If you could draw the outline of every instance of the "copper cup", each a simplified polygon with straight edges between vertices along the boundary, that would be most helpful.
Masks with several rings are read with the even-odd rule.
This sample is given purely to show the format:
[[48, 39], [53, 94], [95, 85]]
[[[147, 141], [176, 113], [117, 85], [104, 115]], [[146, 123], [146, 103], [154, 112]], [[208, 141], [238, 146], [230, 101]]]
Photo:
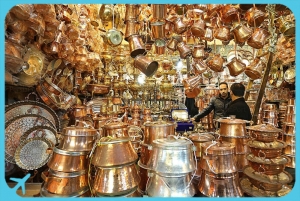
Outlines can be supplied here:
[[193, 25], [191, 27], [191, 32], [194, 36], [199, 37], [203, 37], [205, 34], [205, 21], [200, 18], [199, 20], [195, 21]]
[[187, 45], [183, 42], [181, 42], [177, 44], [177, 48], [180, 54], [180, 58], [183, 59], [184, 59], [188, 56], [191, 55], [192, 52], [188, 45]]
[[141, 35], [132, 35], [129, 37], [128, 38], [130, 52], [130, 56], [133, 58], [137, 57], [138, 55], [143, 54], [146, 52], [144, 44], [141, 37], [139, 36]]
[[131, 21], [133, 20], [129, 21], [126, 22], [125, 37], [124, 39], [127, 41], [128, 41], [128, 38], [132, 35], [137, 35], [139, 31], [139, 22], [135, 21]]
[[161, 21], [156, 21], [158, 22], [151, 23], [152, 38], [157, 39], [161, 38], [165, 38], [165, 23]]
[[252, 29], [246, 26], [242, 23], [239, 24], [235, 25], [234, 26], [234, 27], [232, 31], [234, 35], [234, 39], [237, 44], [242, 45], [250, 38], [253, 32]]
[[165, 53], [165, 44], [166, 44], [165, 40], [161, 39], [156, 39], [154, 43], [155, 45], [155, 52], [157, 55], [161, 55]]
[[137, 68], [148, 77], [152, 77], [150, 76], [154, 75], [158, 68], [158, 62], [156, 61], [151, 60], [150, 58], [140, 54], [141, 55], [137, 55], [134, 60], [134, 67]]

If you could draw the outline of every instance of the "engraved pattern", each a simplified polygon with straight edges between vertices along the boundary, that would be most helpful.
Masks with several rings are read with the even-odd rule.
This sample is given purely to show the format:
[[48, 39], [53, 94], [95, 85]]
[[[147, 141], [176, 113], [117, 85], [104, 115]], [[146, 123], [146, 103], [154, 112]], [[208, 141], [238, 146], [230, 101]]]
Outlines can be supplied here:
[[22, 142], [29, 139], [36, 137], [45, 138], [47, 139], [51, 142], [53, 146], [55, 146], [57, 142], [56, 136], [56, 132], [53, 128], [45, 126], [35, 126], [24, 133], [21, 137], [20, 141]]

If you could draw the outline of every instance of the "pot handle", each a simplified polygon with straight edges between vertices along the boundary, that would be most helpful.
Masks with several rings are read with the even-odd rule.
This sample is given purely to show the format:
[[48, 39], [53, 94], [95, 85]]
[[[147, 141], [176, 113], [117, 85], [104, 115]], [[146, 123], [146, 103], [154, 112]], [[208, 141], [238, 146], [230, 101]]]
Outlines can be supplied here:
[[46, 153], [48, 154], [52, 154], [54, 150], [53, 151], [53, 147], [49, 147], [48, 149], [47, 147]]
[[264, 152], [260, 150], [259, 149], [258, 156], [259, 157], [263, 158], [263, 161], [266, 157], [266, 156], [265, 152]]
[[265, 173], [265, 168], [264, 167], [260, 165], [258, 169], [258, 172], [261, 173]]
[[46, 172], [44, 170], [41, 174], [41, 178], [46, 182], [48, 182], [48, 178], [47, 175], [48, 177], [48, 172], [44, 173]]

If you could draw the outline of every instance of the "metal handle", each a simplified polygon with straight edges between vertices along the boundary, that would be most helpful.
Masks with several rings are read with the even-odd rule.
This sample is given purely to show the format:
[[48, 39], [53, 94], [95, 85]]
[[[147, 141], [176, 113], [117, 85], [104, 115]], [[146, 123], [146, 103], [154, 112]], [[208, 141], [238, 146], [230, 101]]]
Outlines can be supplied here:
[[[259, 149], [258, 156], [259, 157], [263, 158], [263, 161], [266, 157], [266, 156], [265, 152], [264, 152], [260, 150]], [[261, 155], [262, 155], [262, 156], [261, 157]]]
[[[265, 173], [265, 168], [264, 167], [260, 165], [258, 169], [258, 172], [261, 173]], [[262, 171], [261, 172], [261, 170], [262, 170]]]

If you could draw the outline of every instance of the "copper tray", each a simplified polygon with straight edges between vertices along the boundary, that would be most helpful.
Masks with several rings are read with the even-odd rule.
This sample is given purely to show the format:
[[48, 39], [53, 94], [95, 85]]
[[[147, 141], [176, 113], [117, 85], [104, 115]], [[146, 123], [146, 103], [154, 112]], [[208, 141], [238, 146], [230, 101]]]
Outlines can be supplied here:
[[16, 117], [5, 123], [5, 160], [12, 163], [16, 163], [14, 158], [16, 149], [19, 145], [21, 136], [27, 131], [33, 127], [36, 126], [48, 126], [54, 128], [55, 128], [53, 124], [46, 118], [38, 115], [36, 114], [24, 114], [26, 115], [21, 115]]
[[36, 137], [24, 141], [18, 146], [15, 152], [15, 160], [17, 165], [21, 168], [27, 170], [32, 170], [37, 169], [41, 167], [47, 163], [50, 158], [52, 154], [46, 152], [47, 149], [52, 146], [51, 142], [45, 138]]
[[22, 142], [29, 139], [37, 137], [45, 138], [51, 142], [53, 146], [55, 146], [57, 142], [56, 135], [57, 132], [51, 127], [47, 126], [35, 126], [27, 131], [21, 136], [20, 141]]
[[30, 114], [36, 114], [44, 117], [51, 121], [52, 123], [59, 132], [60, 128], [60, 122], [58, 117], [54, 110], [52, 109], [48, 106], [38, 101], [25, 100], [23, 101], [19, 101], [5, 106], [5, 120], [6, 122], [12, 119], [17, 116], [21, 115]]

